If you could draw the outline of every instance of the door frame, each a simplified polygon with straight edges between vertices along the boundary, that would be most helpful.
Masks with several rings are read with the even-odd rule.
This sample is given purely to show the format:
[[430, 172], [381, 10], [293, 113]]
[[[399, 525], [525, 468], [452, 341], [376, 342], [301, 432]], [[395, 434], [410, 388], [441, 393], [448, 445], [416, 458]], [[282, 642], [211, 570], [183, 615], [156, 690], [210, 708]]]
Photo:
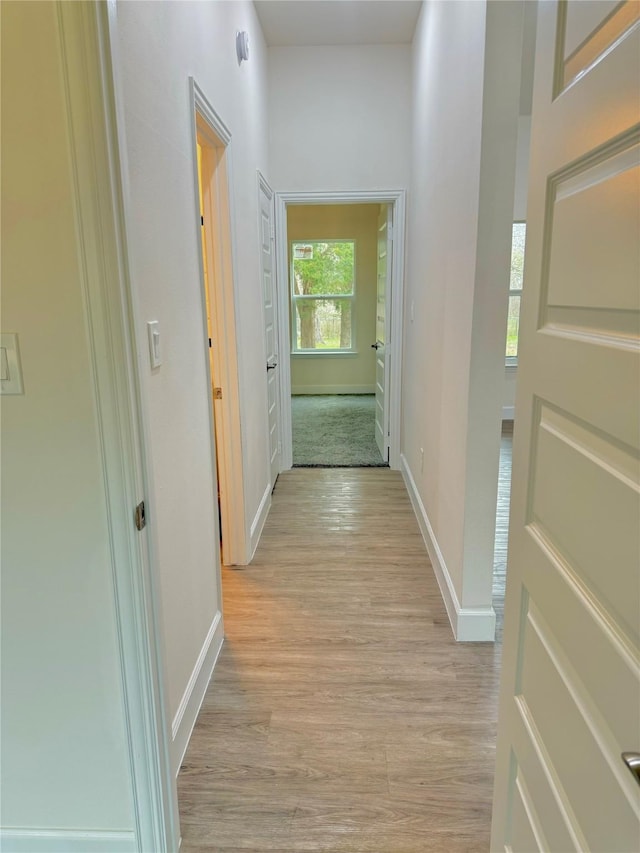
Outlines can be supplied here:
[[280, 376], [282, 453], [282, 470], [291, 469], [293, 462], [291, 404], [290, 333], [288, 239], [287, 228], [287, 206], [292, 205], [343, 204], [391, 204], [393, 209], [391, 291], [389, 304], [391, 312], [390, 331], [389, 376], [389, 467], [398, 471], [401, 466], [400, 439], [404, 275], [405, 225], [406, 213], [406, 190], [361, 190], [330, 192], [275, 192], [276, 268], [278, 303], [279, 347], [281, 355], [286, 353], [287, 357], [281, 360], [282, 371]]
[[177, 850], [180, 838], [176, 781], [170, 769], [170, 725], [166, 705], [159, 591], [157, 579], [157, 544], [151, 505], [148, 525], [139, 532], [134, 525], [134, 508], [143, 499], [152, 505], [154, 490], [149, 453], [149, 427], [144, 411], [136, 349], [136, 329], [140, 324], [134, 304], [127, 246], [129, 194], [122, 108], [117, 96], [120, 84], [117, 68], [117, 5], [57, 2], [61, 62], [69, 136], [70, 168], [75, 191], [74, 204], [89, 346], [105, 489], [105, 513], [110, 544], [115, 620], [120, 663], [134, 826], [133, 833], [96, 834], [96, 847], [105, 845], [124, 850]]
[[[203, 347], [205, 351], [209, 428], [212, 450], [214, 491], [219, 486], [219, 499], [214, 493], [214, 503], [219, 504], [222, 533], [222, 560], [225, 565], [245, 565], [249, 558], [249, 533], [247, 529], [245, 511], [238, 354], [236, 331], [237, 286], [235, 272], [235, 245], [230, 187], [231, 183], [231, 133], [206, 97], [194, 78], [190, 76], [189, 84], [192, 124], [193, 169], [195, 210], [203, 319]], [[213, 325], [217, 333], [212, 340], [213, 357], [225, 405], [217, 406], [215, 416], [208, 340], [207, 303], [205, 292], [205, 263], [202, 251], [200, 212], [200, 187], [197, 162], [197, 143], [200, 136], [205, 137], [209, 150], [213, 149], [217, 157], [216, 169], [207, 174], [203, 157], [203, 185], [209, 177], [215, 198], [215, 209], [211, 210], [211, 220], [216, 222], [217, 228], [205, 229], [210, 265], [208, 269], [209, 295]], [[221, 596], [221, 575], [218, 567], [218, 587]], [[213, 519], [217, 529], [219, 520]]]
[[[387, 389], [387, 368], [388, 360], [387, 341], [390, 336], [390, 320], [388, 313], [391, 289], [392, 267], [394, 255], [393, 248], [393, 239], [394, 211], [387, 207], [384, 213], [386, 238], [384, 295], [385, 309], [383, 335], [384, 333], [383, 351], [384, 379], [382, 417], [382, 439], [383, 449], [379, 448], [385, 461], [389, 462], [390, 450], [390, 401]], [[376, 417], [378, 409], [378, 386], [377, 364], [379, 356], [378, 345], [378, 311], [380, 283], [380, 241], [376, 242], [376, 327], [375, 331], [376, 361]], [[392, 233], [391, 248], [391, 266], [389, 262], [389, 241], [388, 237], [390, 228]], [[382, 211], [378, 219], [378, 236], [383, 226], [379, 223], [382, 216]], [[383, 433], [386, 428], [386, 437]], [[377, 428], [377, 416], [375, 425]]]

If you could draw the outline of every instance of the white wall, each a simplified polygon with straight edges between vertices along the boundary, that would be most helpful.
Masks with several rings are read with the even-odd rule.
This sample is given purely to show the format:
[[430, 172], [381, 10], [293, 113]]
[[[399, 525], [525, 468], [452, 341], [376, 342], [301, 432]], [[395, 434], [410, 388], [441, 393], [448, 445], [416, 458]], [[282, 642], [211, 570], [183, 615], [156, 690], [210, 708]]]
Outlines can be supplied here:
[[488, 639], [492, 636], [491, 583], [497, 466], [504, 370], [504, 352], [511, 229], [513, 210], [519, 81], [519, 4], [489, 4], [489, 14], [485, 2], [425, 3], [413, 43], [413, 148], [407, 255], [408, 274], [405, 307], [402, 443], [405, 471], [458, 638]]
[[513, 215], [514, 221], [526, 221], [527, 216], [528, 180], [530, 153], [531, 125], [531, 115], [518, 117], [518, 127], [516, 161], [516, 175], [514, 201], [514, 211]]
[[[82, 280], [79, 265], [55, 4], [46, 3], [4, 3], [2, 11], [2, 330], [19, 333], [25, 395], [2, 398], [2, 823], [12, 830], [2, 849], [50, 849], [56, 832], [60, 850], [75, 830], [97, 831], [100, 840], [108, 830], [133, 834], [132, 805], [103, 479]], [[20, 837], [20, 830], [36, 830], [43, 835]], [[106, 837], [104, 850], [114, 843], [112, 835]], [[94, 849], [86, 836], [84, 850]]]
[[269, 138], [270, 173], [274, 189], [287, 192], [406, 188], [409, 184], [411, 104], [410, 100], [411, 54], [410, 45], [376, 45], [372, 46], [273, 47], [269, 49]]
[[380, 204], [354, 204], [326, 205], [288, 205], [287, 210], [287, 235], [290, 243], [294, 240], [340, 240], [353, 239], [355, 243], [355, 303], [352, 327], [355, 339], [356, 354], [328, 356], [324, 355], [291, 355], [291, 394], [370, 393], [375, 392], [375, 351], [370, 347], [376, 336], [377, 254], [378, 220]]
[[502, 403], [503, 403], [502, 416], [503, 420], [513, 420], [515, 407], [515, 398], [517, 378], [517, 367], [513, 366], [505, 367]]
[[[191, 677], [200, 655], [203, 668], [212, 665], [215, 651], [204, 645], [220, 606], [216, 589], [216, 570], [219, 560], [206, 389], [207, 383], [198, 253], [199, 225], [195, 217], [195, 196], [188, 77], [192, 75], [231, 133], [231, 191], [236, 238], [237, 320], [246, 513], [245, 527], [249, 529], [269, 484], [266, 429], [266, 386], [255, 379], [264, 376], [264, 336], [259, 268], [257, 168], [267, 173], [266, 50], [251, 2], [124, 2], [117, 6], [118, 87], [126, 140], [129, 245], [136, 307], [139, 359], [153, 488], [150, 498], [150, 515], [156, 536], [157, 566], [161, 592], [169, 716], [176, 725], [192, 684]], [[164, 364], [156, 371], [150, 371], [145, 324], [148, 319], [160, 321]], [[235, 49], [236, 30], [248, 30], [252, 49], [249, 61], [238, 66]]]

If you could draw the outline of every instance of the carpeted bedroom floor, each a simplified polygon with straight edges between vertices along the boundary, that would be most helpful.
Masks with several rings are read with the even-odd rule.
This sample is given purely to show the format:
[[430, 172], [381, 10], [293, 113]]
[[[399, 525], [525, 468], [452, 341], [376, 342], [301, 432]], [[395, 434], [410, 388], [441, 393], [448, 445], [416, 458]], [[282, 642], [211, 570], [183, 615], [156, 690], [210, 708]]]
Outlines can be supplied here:
[[292, 397], [293, 467], [384, 467], [388, 464], [383, 461], [375, 441], [375, 395], [302, 395]]

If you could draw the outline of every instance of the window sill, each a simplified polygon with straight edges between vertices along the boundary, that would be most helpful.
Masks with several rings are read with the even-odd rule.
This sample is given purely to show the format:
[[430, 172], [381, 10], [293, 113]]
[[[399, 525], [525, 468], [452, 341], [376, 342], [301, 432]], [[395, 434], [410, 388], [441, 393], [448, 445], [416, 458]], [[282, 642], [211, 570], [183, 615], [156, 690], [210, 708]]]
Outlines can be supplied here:
[[295, 359], [319, 358], [323, 359], [328, 358], [351, 358], [359, 356], [359, 351], [334, 351], [326, 350], [328, 351], [306, 352], [292, 352], [291, 357]]
[[517, 358], [515, 359], [508, 359], [505, 363], [505, 368], [508, 373], [517, 371], [518, 363]]

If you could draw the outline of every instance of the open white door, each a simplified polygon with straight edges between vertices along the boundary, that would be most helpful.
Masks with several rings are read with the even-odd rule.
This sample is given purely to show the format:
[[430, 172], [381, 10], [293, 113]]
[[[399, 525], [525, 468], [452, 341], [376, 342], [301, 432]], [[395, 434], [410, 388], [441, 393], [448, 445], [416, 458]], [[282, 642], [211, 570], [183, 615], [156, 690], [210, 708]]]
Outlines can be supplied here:
[[278, 306], [275, 294], [276, 279], [274, 273], [274, 236], [273, 191], [259, 173], [259, 194], [262, 290], [263, 294], [266, 353], [270, 476], [271, 488], [275, 486], [276, 480], [281, 469], [281, 436], [280, 411], [280, 371], [278, 363]]
[[382, 204], [378, 220], [377, 259], [376, 342], [372, 345], [376, 351], [376, 376], [375, 395], [376, 399], [375, 420], [375, 436], [377, 445], [384, 461], [389, 462], [389, 404], [388, 383], [390, 350], [389, 345], [389, 304], [391, 285], [392, 259], [392, 214], [393, 208], [391, 204]]
[[638, 3], [541, 2], [540, 3], [533, 112], [527, 246], [522, 311], [504, 639], [504, 653], [491, 850], [524, 851], [640, 851], [640, 786], [621, 753], [640, 750], [639, 426], [640, 208], [640, 32]]

